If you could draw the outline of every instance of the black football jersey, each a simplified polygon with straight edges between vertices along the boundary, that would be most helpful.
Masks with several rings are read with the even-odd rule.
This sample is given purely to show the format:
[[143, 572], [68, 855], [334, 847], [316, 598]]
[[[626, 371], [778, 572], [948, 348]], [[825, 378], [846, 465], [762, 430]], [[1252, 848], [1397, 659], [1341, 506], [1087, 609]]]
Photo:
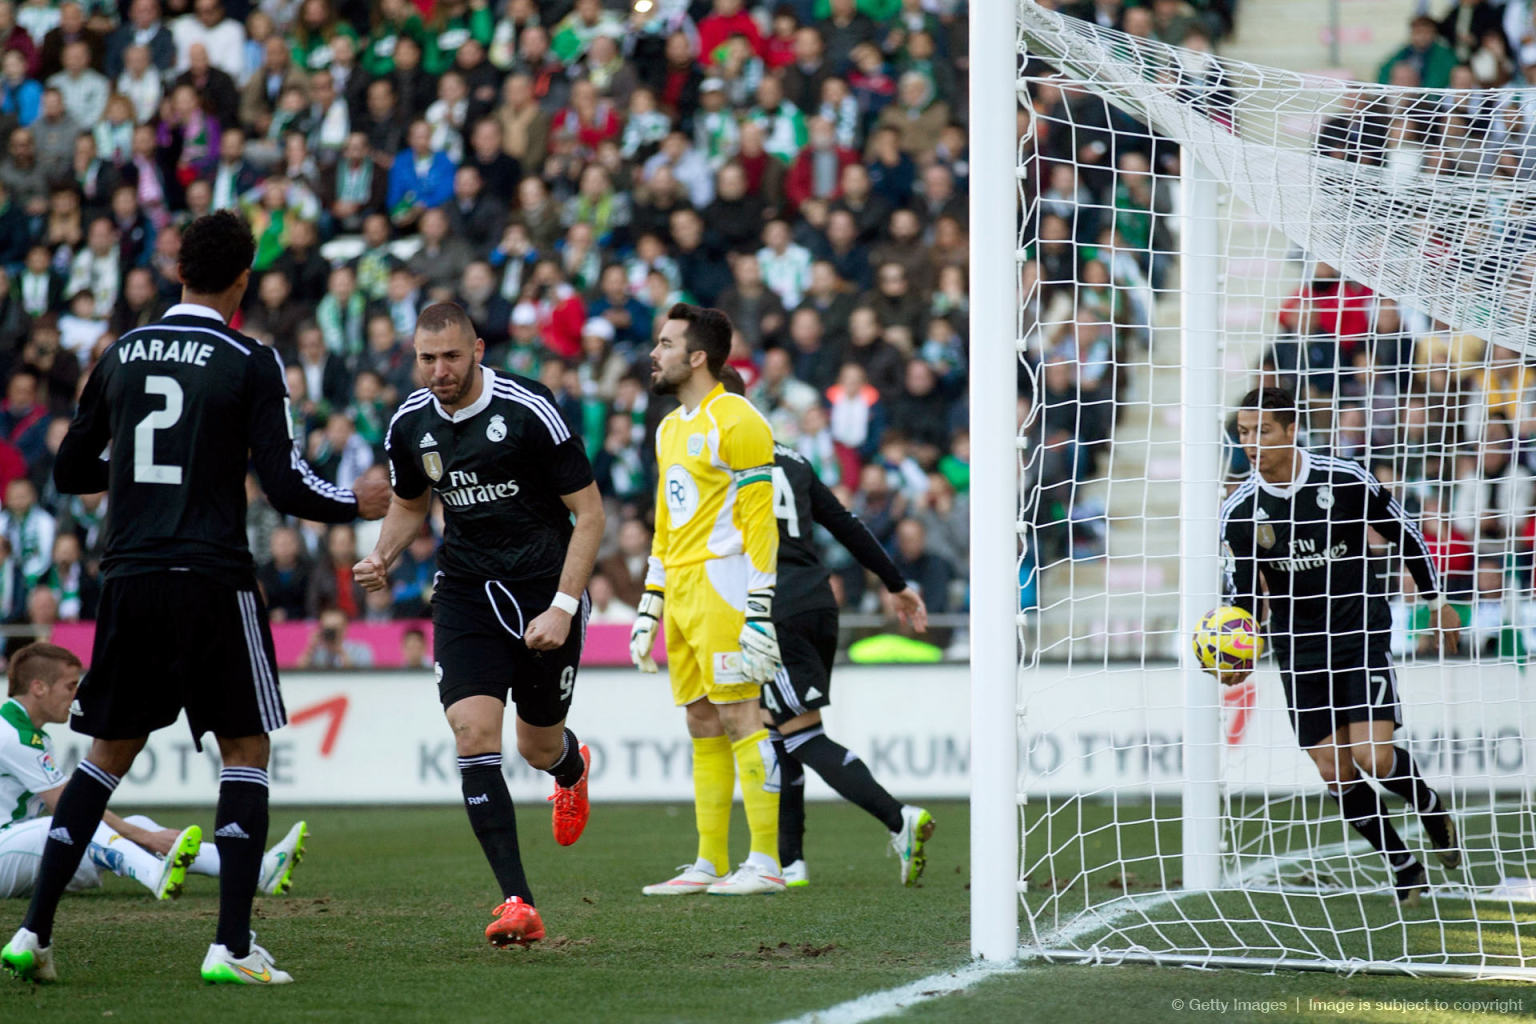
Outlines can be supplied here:
[[385, 437], [393, 487], [402, 498], [415, 499], [431, 486], [444, 505], [445, 535], [437, 558], [441, 569], [449, 578], [512, 581], [558, 579], [574, 524], [562, 497], [584, 488], [595, 480], [581, 439], [573, 435], [554, 405], [552, 392], [534, 380], [482, 367], [482, 391], [476, 402], [450, 415], [425, 387], [411, 394], [394, 415]]
[[1421, 532], [1394, 497], [1360, 464], [1302, 449], [1300, 470], [1291, 486], [1275, 486], [1262, 480], [1256, 470], [1225, 502], [1220, 513], [1227, 600], [1256, 615], [1260, 600], [1267, 597], [1270, 616], [1268, 634], [1283, 667], [1336, 664], [1387, 644], [1392, 624], [1386, 593], [1393, 559], [1374, 557], [1369, 547], [1369, 529], [1396, 546], [1424, 601], [1438, 596], [1438, 577]]
[[829, 583], [829, 572], [819, 556], [813, 537], [813, 525], [823, 526], [893, 593], [907, 586], [893, 562], [861, 520], [845, 507], [819, 478], [807, 460], [794, 449], [776, 442], [773, 476], [774, 496], [773, 506], [779, 529], [778, 575], [774, 603], [775, 619], [782, 619], [804, 611], [836, 609], [835, 599]]
[[211, 308], [179, 303], [158, 322], [125, 333], [105, 352], [86, 384], [77, 413], [60, 447], [53, 476], [61, 493], [109, 492], [110, 518], [102, 569], [107, 577], [174, 568], [199, 571], [238, 586], [249, 586], [254, 569], [246, 531], [245, 475], [253, 466], [270, 502], [281, 512], [323, 522], [348, 522], [358, 517], [354, 495], [319, 478], [299, 455], [291, 437], [285, 374], [277, 352], [228, 327]]

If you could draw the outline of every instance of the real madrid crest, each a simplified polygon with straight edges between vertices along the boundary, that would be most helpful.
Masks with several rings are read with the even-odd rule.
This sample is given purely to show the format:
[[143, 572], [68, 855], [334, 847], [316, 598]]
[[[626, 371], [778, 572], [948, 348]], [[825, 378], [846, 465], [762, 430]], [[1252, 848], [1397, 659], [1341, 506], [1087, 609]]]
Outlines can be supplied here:
[[687, 443], [687, 450], [690, 457], [697, 457], [702, 453], [704, 445], [704, 436], [701, 434], [694, 434], [689, 436]]
[[486, 437], [493, 442], [499, 442], [505, 439], [508, 432], [503, 415], [495, 414], [491, 419], [486, 428]]
[[1257, 543], [1260, 547], [1268, 549], [1273, 547], [1276, 541], [1276, 536], [1273, 526], [1267, 523], [1262, 523], [1257, 526], [1256, 531], [1256, 539]]
[[431, 451], [423, 454], [422, 460], [424, 470], [431, 480], [435, 482], [439, 481], [443, 475], [443, 466], [440, 453], [436, 451]]
[[1325, 486], [1318, 488], [1316, 495], [1316, 503], [1320, 509], [1326, 510], [1332, 507], [1335, 499], [1330, 488]]

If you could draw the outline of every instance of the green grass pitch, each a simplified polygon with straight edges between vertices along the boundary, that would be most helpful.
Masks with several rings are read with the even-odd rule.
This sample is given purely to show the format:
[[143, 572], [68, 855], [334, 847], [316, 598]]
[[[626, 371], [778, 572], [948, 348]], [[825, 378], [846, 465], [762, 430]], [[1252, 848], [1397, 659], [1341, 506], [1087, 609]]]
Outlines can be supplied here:
[[[101, 891], [66, 897], [56, 935], [62, 984], [36, 988], [0, 978], [0, 1021], [286, 1021], [583, 1022], [771, 1022], [907, 983], [967, 961], [967, 814], [963, 804], [933, 804], [939, 825], [920, 887], [903, 890], [879, 825], [846, 804], [811, 804], [807, 845], [813, 883], [809, 889], [768, 898], [643, 898], [639, 886], [663, 878], [693, 852], [691, 807], [668, 805], [597, 805], [584, 839], [568, 850], [553, 844], [545, 807], [519, 808], [525, 855], [550, 939], [528, 950], [493, 950], [480, 937], [497, 894], [460, 808], [278, 809], [273, 816], [274, 835], [302, 814], [315, 834], [289, 897], [258, 901], [256, 930], [297, 984], [264, 992], [204, 987], [196, 975], [216, 918], [216, 882], [195, 875], [177, 903], [154, 903], [136, 885], [111, 877]], [[1233, 1020], [1514, 1021], [1536, 1016], [1536, 987], [1496, 983], [1121, 967], [1086, 968], [1025, 964], [1024, 969], [908, 1011], [908, 1018], [929, 1021], [1189, 1021], [1192, 1016]], [[1522, 1010], [1394, 1012], [1390, 1003], [1424, 1001], [1522, 1000]], [[10, 934], [25, 906], [19, 899], [0, 906], [0, 931]], [[159, 821], [211, 825], [208, 815], [165, 811]], [[1174, 1008], [1174, 1000], [1228, 1000], [1227, 1010], [1208, 1009]], [[1284, 1011], [1237, 1010], [1235, 1000], [1284, 1002]], [[746, 832], [738, 809], [732, 836], [740, 853]], [[1342, 999], [1382, 1009], [1340, 1013]]]

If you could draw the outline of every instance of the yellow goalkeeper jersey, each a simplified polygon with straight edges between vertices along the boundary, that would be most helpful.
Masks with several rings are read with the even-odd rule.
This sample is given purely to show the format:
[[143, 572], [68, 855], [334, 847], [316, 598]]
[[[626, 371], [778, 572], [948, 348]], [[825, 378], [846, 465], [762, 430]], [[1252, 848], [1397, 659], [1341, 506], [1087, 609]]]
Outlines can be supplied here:
[[718, 384], [690, 414], [681, 407], [666, 416], [659, 425], [656, 440], [659, 476], [655, 530], [648, 585], [665, 586], [665, 570], [738, 555], [746, 556], [748, 591], [775, 585], [778, 533], [772, 505], [773, 440], [771, 428], [759, 411], [744, 397], [729, 394]]

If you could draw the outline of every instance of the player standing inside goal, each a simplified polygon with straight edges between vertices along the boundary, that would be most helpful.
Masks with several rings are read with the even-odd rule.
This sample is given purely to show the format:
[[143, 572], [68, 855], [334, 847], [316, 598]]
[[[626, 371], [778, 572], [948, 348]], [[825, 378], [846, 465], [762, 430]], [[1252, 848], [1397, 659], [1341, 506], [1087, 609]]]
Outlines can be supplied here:
[[555, 777], [553, 832], [560, 845], [574, 844], [588, 822], [587, 750], [566, 726], [589, 610], [585, 591], [605, 525], [602, 503], [583, 445], [562, 420], [547, 389], [535, 381], [483, 367], [484, 345], [465, 310], [446, 301], [426, 307], [418, 318], [414, 336], [417, 369], [426, 386], [409, 395], [392, 419], [384, 437], [395, 495], [373, 551], [353, 568], [356, 581], [369, 591], [387, 588], [389, 567], [419, 532], [429, 513], [434, 489], [444, 506], [445, 535], [437, 557], [440, 570], [432, 602], [435, 668], [441, 701], [455, 738], [466, 813], [504, 896], [485, 935], [494, 946], [525, 945], [546, 936], [521, 861], [514, 808], [502, 769], [503, 718], [509, 688], [516, 705], [517, 750], [530, 765]]
[[[660, 422], [656, 440], [659, 480], [650, 566], [631, 637], [631, 658], [644, 672], [657, 670], [651, 654], [658, 625], [665, 621], [669, 676], [675, 704], [684, 708], [692, 742], [698, 857], [674, 878], [643, 888], [645, 895], [781, 893], [785, 888], [778, 859], [779, 767], [761, 715], [760, 691], [777, 673], [781, 662], [773, 618], [779, 536], [772, 507], [773, 437], [767, 421], [745, 398], [727, 393], [720, 381], [734, 333], [729, 318], [718, 310], [680, 303], [671, 306], [652, 352], [652, 390], [659, 395], [676, 395], [682, 403]], [[729, 875], [729, 820], [737, 773], [752, 841], [748, 859]]]
[[256, 245], [247, 224], [232, 212], [224, 211], [196, 219], [184, 232], [178, 262], [183, 299], [155, 323], [125, 333], [106, 350], [86, 383], [75, 417], [58, 450], [53, 477], [61, 494], [107, 493], [112, 513], [103, 566], [105, 576], [90, 670], [79, 687], [73, 729], [95, 739], [59, 797], [26, 920], [0, 956], [21, 977], [53, 981], [52, 928], [59, 899], [79, 866], [111, 795], [154, 730], [173, 724], [184, 708], [197, 746], [211, 730], [223, 758], [214, 834], [222, 860], [218, 930], [200, 969], [204, 980], [217, 983], [270, 984], [292, 981], [251, 938], [251, 907], [267, 839], [269, 733], [285, 724], [272, 638], [245, 530], [247, 466], [252, 464], [272, 506], [290, 515], [331, 523], [381, 517], [389, 504], [385, 481], [365, 476], [351, 492], [322, 481], [296, 453], [290, 432], [284, 369], [276, 353], [226, 325], [246, 292]]
[[[1370, 529], [1398, 547], [1422, 597], [1430, 603], [1432, 625], [1447, 650], [1456, 651], [1460, 619], [1443, 595], [1423, 537], [1397, 501], [1361, 465], [1298, 446], [1295, 396], [1277, 388], [1249, 391], [1238, 410], [1238, 436], [1254, 471], [1225, 501], [1221, 513], [1228, 600], [1257, 617], [1261, 596], [1269, 605], [1268, 634], [1280, 668], [1293, 728], [1347, 822], [1388, 859], [1399, 902], [1413, 906], [1427, 883], [1425, 871], [1388, 820], [1379, 796], [1362, 774], [1405, 799], [1417, 813], [1439, 859], [1449, 869], [1460, 862], [1454, 820], [1440, 795], [1426, 784], [1407, 750], [1392, 741], [1402, 723], [1390, 646], [1391, 616], [1384, 587], [1371, 566]], [[1227, 685], [1242, 683], [1250, 672], [1223, 674]]]
[[[901, 804], [875, 780], [866, 763], [825, 734], [820, 710], [830, 704], [831, 677], [838, 641], [838, 610], [827, 570], [813, 542], [812, 527], [822, 526], [886, 586], [896, 616], [920, 633], [926, 631], [927, 611], [921, 596], [907, 582], [863, 522], [842, 504], [797, 450], [774, 442], [773, 507], [779, 528], [779, 573], [774, 623], [782, 655], [782, 668], [761, 692], [782, 772], [779, 821], [779, 855], [788, 887], [809, 886], [809, 873], [802, 854], [805, 824], [803, 765], [813, 768], [836, 792], [883, 823], [891, 834], [890, 842], [899, 859], [902, 885], [914, 885], [926, 864], [925, 844], [934, 830], [934, 819], [925, 808]], [[722, 382], [732, 394], [745, 394], [744, 382], [732, 366], [722, 368]]]

